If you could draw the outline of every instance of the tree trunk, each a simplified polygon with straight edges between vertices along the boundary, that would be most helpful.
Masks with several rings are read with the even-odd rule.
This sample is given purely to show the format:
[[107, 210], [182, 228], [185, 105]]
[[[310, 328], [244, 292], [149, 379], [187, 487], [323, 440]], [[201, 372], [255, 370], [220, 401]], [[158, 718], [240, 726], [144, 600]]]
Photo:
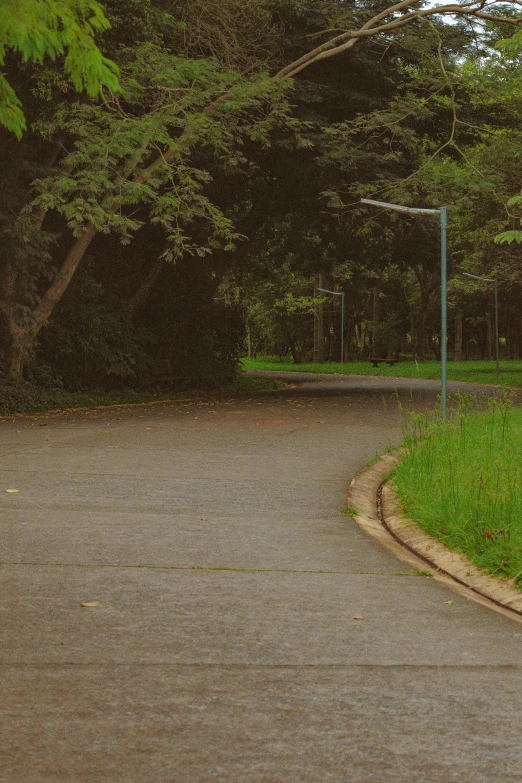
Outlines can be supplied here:
[[[324, 323], [323, 306], [320, 302], [316, 307], [314, 314], [314, 339], [313, 362], [316, 363], [324, 363], [325, 359], [324, 328]], [[323, 287], [323, 274], [317, 274], [314, 279], [314, 298], [322, 296], [322, 292], [318, 290], [318, 289]]]
[[505, 326], [505, 335], [506, 355], [511, 359], [513, 358], [512, 339], [511, 313], [508, 310], [507, 322]]
[[299, 354], [296, 343], [292, 334], [292, 332], [287, 320], [286, 316], [283, 315], [281, 322], [282, 328], [283, 333], [286, 339], [287, 347], [289, 348], [292, 358], [294, 364], [300, 364], [300, 359]]
[[98, 230], [90, 223], [82, 235], [76, 239], [54, 279], [32, 312], [33, 322], [25, 331], [26, 337], [32, 343], [52, 313], [64, 294], [84, 255], [96, 234]]
[[428, 340], [427, 327], [429, 312], [431, 295], [430, 290], [419, 281], [420, 293], [420, 304], [416, 321], [416, 353], [420, 359], [426, 359], [428, 348]]
[[493, 333], [492, 324], [491, 313], [488, 312], [486, 318], [486, 328], [487, 326], [486, 335], [486, 359], [489, 360], [493, 358]]
[[11, 259], [5, 259], [0, 268], [0, 312], [0, 348], [4, 373], [7, 378], [14, 380], [21, 378], [22, 372], [24, 329], [17, 324], [14, 296], [16, 288], [16, 273], [14, 264]]
[[363, 350], [365, 346], [366, 332], [366, 326], [365, 322], [362, 322], [361, 325], [355, 324], [355, 328], [356, 342], [357, 346], [360, 351], [364, 351]]
[[131, 317], [143, 306], [150, 295], [159, 277], [165, 262], [162, 258], [158, 258], [149, 271], [146, 277], [141, 284], [128, 304], [128, 309]]
[[332, 318], [333, 334], [331, 333], [332, 357], [334, 361], [342, 361], [341, 352], [341, 345], [342, 341], [341, 337], [342, 323], [342, 298], [339, 294], [340, 285], [336, 283], [332, 289], [339, 295], [332, 296], [332, 306], [333, 314]]
[[462, 314], [457, 314], [455, 317], [455, 338], [454, 361], [457, 362], [461, 362], [462, 360], [463, 329], [463, 318]]
[[380, 348], [381, 350], [380, 341], [378, 335], [379, 331], [380, 315], [380, 291], [379, 286], [375, 285], [373, 289], [373, 306], [372, 319], [373, 323], [372, 328], [372, 354], [373, 358], [380, 358], [379, 354]]
[[18, 380], [22, 378], [23, 360], [23, 348], [24, 330], [18, 326], [13, 318], [8, 317], [4, 319], [5, 328], [3, 336], [3, 361], [5, 376], [11, 380]]
[[250, 324], [250, 322], [247, 318], [246, 325], [247, 348], [247, 355], [249, 359], [251, 359], [253, 355], [252, 344], [252, 338]]
[[427, 332], [426, 328], [427, 312], [422, 307], [417, 320], [417, 354], [420, 359], [425, 359], [427, 354]]

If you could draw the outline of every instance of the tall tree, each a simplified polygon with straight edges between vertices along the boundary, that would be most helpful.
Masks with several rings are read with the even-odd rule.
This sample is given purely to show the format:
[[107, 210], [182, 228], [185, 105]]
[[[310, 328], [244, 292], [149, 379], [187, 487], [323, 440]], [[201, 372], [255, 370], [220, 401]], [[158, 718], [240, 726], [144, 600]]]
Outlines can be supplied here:
[[[159, 45], [142, 46], [137, 52], [122, 51], [122, 96], [103, 89], [100, 100], [64, 105], [54, 116], [33, 125], [42, 138], [52, 141], [49, 158], [52, 165], [36, 179], [31, 200], [8, 222], [7, 233], [13, 251], [1, 261], [0, 277], [1, 310], [5, 328], [3, 350], [5, 371], [14, 378], [20, 374], [23, 354], [31, 346], [56, 307], [90, 245], [99, 233], [116, 232], [127, 242], [143, 221], [154, 223], [166, 233], [165, 257], [173, 259], [187, 253], [206, 254], [219, 248], [232, 248], [237, 237], [232, 221], [208, 195], [212, 188], [208, 160], [213, 159], [225, 172], [248, 164], [244, 151], [249, 145], [265, 142], [276, 127], [292, 125], [286, 94], [291, 78], [333, 56], [345, 53], [359, 40], [378, 37], [387, 43], [402, 29], [435, 14], [454, 15], [470, 20], [518, 25], [521, 19], [500, 16], [494, 5], [483, 2], [427, 8], [412, 0], [377, 9], [366, 2], [349, 5], [331, 0], [320, 5], [322, 16], [313, 0], [293, 0], [291, 11], [308, 14], [317, 21], [311, 34], [328, 39], [307, 53], [305, 37], [292, 43], [297, 56], [271, 78], [259, 71], [263, 62], [275, 62], [266, 56], [248, 57], [251, 25], [235, 26], [246, 37], [232, 48], [229, 38], [211, 52], [216, 36], [185, 38], [190, 54], [214, 54], [216, 59], [175, 57]], [[267, 32], [279, 20], [285, 20], [288, 5], [277, 0], [261, 0], [257, 7]], [[216, 28], [222, 22], [207, 13], [205, 25]], [[207, 5], [209, 9], [236, 8], [233, 2]], [[241, 61], [242, 74], [227, 67], [227, 63]], [[191, 2], [184, 4], [189, 24]], [[327, 20], [337, 33], [332, 37]], [[184, 29], [178, 26], [174, 38]]]
[[[61, 155], [47, 175], [34, 181], [34, 197], [8, 228], [16, 253], [3, 258], [0, 274], [0, 284], [3, 296], [4, 358], [8, 376], [19, 376], [23, 353], [32, 343], [62, 297], [85, 253], [98, 233], [117, 232], [126, 243], [145, 220], [157, 225], [165, 234], [165, 257], [174, 260], [187, 253], [205, 255], [217, 247], [231, 248], [237, 237], [230, 220], [205, 193], [211, 179], [204, 157], [219, 160], [224, 167], [238, 165], [242, 140], [263, 144], [274, 125], [290, 122], [283, 86], [262, 76], [252, 81], [220, 68], [213, 61], [178, 58], [151, 44], [143, 44], [122, 68], [121, 97], [106, 93], [101, 103], [66, 104], [38, 128], [42, 134], [61, 141]], [[57, 251], [44, 267], [33, 267], [23, 249], [49, 251], [56, 228], [63, 233]]]

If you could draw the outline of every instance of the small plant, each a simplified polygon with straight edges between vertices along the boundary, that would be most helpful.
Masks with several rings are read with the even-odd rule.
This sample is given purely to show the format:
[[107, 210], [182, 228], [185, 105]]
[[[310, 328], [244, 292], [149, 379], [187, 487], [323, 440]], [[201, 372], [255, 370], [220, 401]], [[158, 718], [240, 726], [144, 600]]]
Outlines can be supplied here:
[[379, 459], [380, 458], [378, 454], [376, 454], [376, 455], [366, 462], [366, 467], [370, 467], [376, 463]]
[[358, 511], [355, 508], [351, 507], [346, 507], [341, 509], [340, 508], [340, 513], [344, 514], [344, 515], [352, 517], [356, 517], [358, 515]]

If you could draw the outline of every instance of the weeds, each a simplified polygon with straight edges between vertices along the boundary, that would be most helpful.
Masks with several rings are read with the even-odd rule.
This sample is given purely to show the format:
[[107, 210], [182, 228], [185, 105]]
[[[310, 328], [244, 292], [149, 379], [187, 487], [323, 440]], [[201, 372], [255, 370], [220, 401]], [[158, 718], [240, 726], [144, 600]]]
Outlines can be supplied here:
[[496, 575], [512, 578], [522, 586], [522, 410], [513, 406], [512, 395], [506, 391], [483, 404], [473, 395], [457, 395], [448, 420], [444, 423], [434, 414], [403, 415], [403, 430], [406, 454], [395, 471], [393, 481], [407, 515], [419, 523], [420, 527], [452, 549], [465, 554], [477, 565]]

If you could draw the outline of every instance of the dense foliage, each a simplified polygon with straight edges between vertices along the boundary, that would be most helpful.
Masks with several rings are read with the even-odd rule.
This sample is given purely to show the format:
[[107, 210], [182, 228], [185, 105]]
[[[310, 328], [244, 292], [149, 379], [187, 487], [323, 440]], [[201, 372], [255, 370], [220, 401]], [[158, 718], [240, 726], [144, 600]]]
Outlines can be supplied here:
[[[420, 358], [438, 355], [439, 250], [436, 222], [361, 207], [360, 196], [421, 206], [448, 206], [450, 215], [452, 347], [456, 356], [487, 356], [494, 350], [492, 285], [461, 276], [462, 271], [499, 280], [502, 345], [506, 355], [519, 356], [522, 350], [521, 276], [518, 254], [521, 165], [519, 32], [515, 5], [468, 4], [440, 13], [413, 0], [395, 7], [365, 0], [111, 0], [30, 0], [18, 16], [8, 0], [0, 40], [5, 75], [0, 100], [2, 167], [0, 198], [0, 371], [4, 377], [71, 389], [144, 388], [180, 381], [223, 383], [234, 373], [241, 352], [291, 355], [294, 361], [340, 358], [341, 292], [345, 295], [344, 341], [346, 357], [408, 353]], [[447, 25], [444, 12], [457, 18]]]

